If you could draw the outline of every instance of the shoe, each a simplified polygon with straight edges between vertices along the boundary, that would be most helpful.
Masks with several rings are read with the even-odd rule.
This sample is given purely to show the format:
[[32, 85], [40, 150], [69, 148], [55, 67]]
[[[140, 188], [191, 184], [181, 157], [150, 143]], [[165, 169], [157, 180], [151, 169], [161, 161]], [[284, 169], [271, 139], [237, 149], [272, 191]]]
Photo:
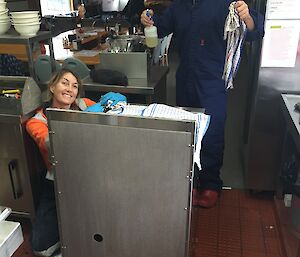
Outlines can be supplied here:
[[200, 192], [196, 189], [194, 188], [192, 191], [192, 206], [197, 206], [198, 204], [198, 200], [200, 197]]
[[194, 189], [193, 190], [193, 195], [192, 204], [195, 208], [196, 207], [210, 208], [216, 205], [218, 199], [219, 193], [216, 191], [208, 189], [204, 190], [200, 192], [198, 190]]
[[60, 247], [60, 242], [58, 242], [56, 243], [47, 249], [42, 251], [33, 251], [33, 252], [36, 256], [40, 256], [47, 257], [52, 256]]

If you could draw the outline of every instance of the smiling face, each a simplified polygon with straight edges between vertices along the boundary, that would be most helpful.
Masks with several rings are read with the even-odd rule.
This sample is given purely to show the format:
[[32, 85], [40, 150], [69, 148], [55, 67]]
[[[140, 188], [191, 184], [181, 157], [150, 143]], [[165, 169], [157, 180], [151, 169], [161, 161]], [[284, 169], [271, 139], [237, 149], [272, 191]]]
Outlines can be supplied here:
[[57, 83], [53, 84], [50, 86], [50, 90], [52, 94], [52, 103], [51, 107], [63, 109], [70, 109], [71, 106], [74, 102], [79, 92], [79, 84], [77, 78], [70, 72], [65, 72], [60, 78]]

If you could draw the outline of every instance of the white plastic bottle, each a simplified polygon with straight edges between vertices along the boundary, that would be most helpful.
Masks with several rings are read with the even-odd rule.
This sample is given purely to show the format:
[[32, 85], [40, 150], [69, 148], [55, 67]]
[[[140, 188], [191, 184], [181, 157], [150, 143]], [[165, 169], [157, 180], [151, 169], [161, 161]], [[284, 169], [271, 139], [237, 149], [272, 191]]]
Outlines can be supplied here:
[[[149, 48], [153, 48], [157, 46], [158, 42], [158, 40], [157, 27], [153, 25], [152, 26], [146, 27], [144, 28], [145, 40], [146, 44]], [[146, 14], [149, 18], [150, 16], [150, 14], [148, 8]]]
[[146, 44], [149, 48], [153, 48], [157, 46], [158, 42], [158, 39], [157, 30], [156, 26], [151, 26], [149, 27], [145, 27], [144, 32], [145, 36], [145, 40]]

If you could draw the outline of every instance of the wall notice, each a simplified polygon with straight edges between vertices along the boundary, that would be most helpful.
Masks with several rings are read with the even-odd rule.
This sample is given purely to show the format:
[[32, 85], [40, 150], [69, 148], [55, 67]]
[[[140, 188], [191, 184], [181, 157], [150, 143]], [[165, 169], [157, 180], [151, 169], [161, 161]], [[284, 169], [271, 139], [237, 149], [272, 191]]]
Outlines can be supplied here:
[[267, 20], [265, 24], [265, 35], [263, 40], [262, 55], [261, 67], [294, 67], [295, 65], [299, 40], [300, 30], [300, 20]]
[[298, 0], [268, 0], [267, 2], [266, 15], [266, 19], [300, 19], [300, 1]]

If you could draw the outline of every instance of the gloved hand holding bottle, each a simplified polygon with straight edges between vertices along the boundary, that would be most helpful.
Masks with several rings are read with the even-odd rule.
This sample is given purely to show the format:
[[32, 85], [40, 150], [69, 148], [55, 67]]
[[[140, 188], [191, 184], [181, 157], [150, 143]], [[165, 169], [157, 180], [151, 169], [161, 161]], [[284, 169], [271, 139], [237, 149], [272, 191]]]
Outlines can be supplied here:
[[153, 10], [147, 9], [141, 15], [141, 20], [142, 20], [145, 27], [144, 29], [145, 39], [146, 44], [149, 48], [153, 48], [157, 46], [158, 42], [157, 28], [154, 26], [154, 22], [152, 19], [153, 14], [154, 14]]

